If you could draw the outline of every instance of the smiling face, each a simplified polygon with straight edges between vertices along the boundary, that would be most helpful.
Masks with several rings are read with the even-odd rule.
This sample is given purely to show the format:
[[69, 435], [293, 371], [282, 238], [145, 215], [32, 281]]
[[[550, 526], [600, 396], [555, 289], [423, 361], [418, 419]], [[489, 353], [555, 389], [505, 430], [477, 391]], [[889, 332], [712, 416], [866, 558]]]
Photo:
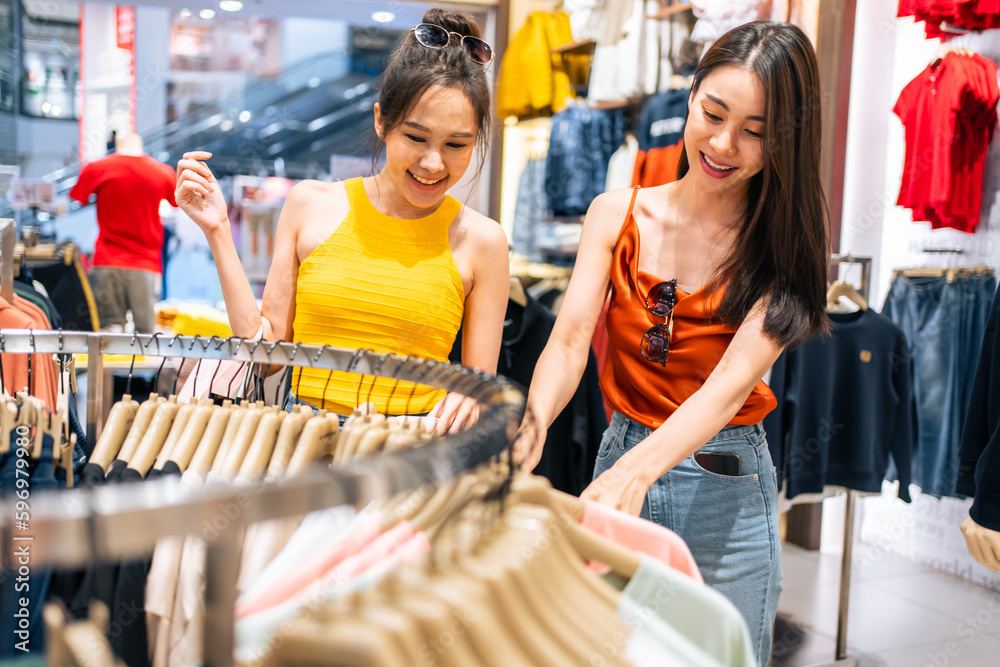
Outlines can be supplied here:
[[479, 129], [475, 111], [467, 96], [461, 90], [449, 87], [435, 86], [428, 88], [408, 112], [400, 125], [384, 135], [380, 107], [375, 104], [375, 128], [385, 144], [386, 164], [379, 176], [380, 186], [387, 186], [386, 191], [379, 199], [384, 202], [385, 213], [399, 217], [418, 217], [429, 214], [441, 204], [447, 193], [463, 176], [471, 162]]
[[684, 135], [685, 149], [691, 169], [689, 173], [704, 191], [715, 194], [735, 196], [745, 194], [751, 178], [761, 171], [764, 163], [763, 144], [766, 102], [764, 89], [757, 75], [745, 69], [733, 66], [722, 66], [706, 76], [698, 89], [689, 99], [689, 113]]

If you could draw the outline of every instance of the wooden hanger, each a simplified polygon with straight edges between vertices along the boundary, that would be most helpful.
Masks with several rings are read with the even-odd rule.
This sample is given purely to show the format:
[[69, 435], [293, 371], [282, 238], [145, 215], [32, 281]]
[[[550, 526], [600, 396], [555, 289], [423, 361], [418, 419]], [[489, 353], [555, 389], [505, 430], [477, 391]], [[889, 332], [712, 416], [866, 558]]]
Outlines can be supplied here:
[[527, 304], [528, 297], [523, 285], [519, 278], [515, 276], [511, 276], [510, 279], [509, 300], [524, 308]]
[[165, 397], [159, 396], [155, 393], [151, 393], [148, 399], [141, 404], [137, 411], [131, 427], [119, 452], [117, 458], [129, 463], [134, 455], [143, 436], [151, 423], [159, 404], [165, 401]]
[[158, 470], [162, 470], [163, 466], [171, 457], [171, 453], [182, 434], [191, 416], [198, 405], [198, 400], [192, 396], [188, 403], [182, 404], [176, 413], [169, 432], [155, 460], [153, 467]]
[[253, 440], [256, 431], [266, 410], [262, 405], [255, 404], [248, 411], [239, 425], [239, 429], [236, 433], [226, 453], [226, 458], [219, 472], [226, 477], [232, 479], [236, 477]]
[[273, 453], [266, 472], [266, 477], [270, 480], [284, 475], [295, 450], [297, 442], [305, 424], [312, 415], [312, 411], [305, 406], [300, 405], [285, 417], [281, 424]]
[[208, 424], [212, 416], [218, 409], [211, 399], [202, 399], [192, 411], [183, 431], [174, 444], [167, 459], [174, 462], [182, 472], [187, 469], [205, 435]]
[[98, 465], [106, 472], [121, 449], [128, 433], [133, 423], [139, 407], [138, 402], [132, 400], [131, 395], [125, 394], [121, 401], [113, 405], [107, 420], [90, 458], [90, 462]]
[[265, 475], [275, 447], [279, 431], [283, 421], [289, 413], [279, 409], [275, 406], [272, 410], [264, 414], [260, 421], [248, 451], [239, 469], [238, 477], [254, 480], [261, 478]]
[[171, 395], [167, 400], [159, 404], [150, 425], [144, 434], [128, 467], [137, 470], [144, 478], [152, 466], [170, 431], [174, 418], [181, 406], [176, 402], [176, 395]]
[[176, 461], [182, 470], [192, 470], [203, 478], [212, 468], [218, 454], [231, 417], [237, 411], [230, 400], [226, 399], [221, 406], [216, 408], [212, 413], [203, 435], [199, 441], [189, 466], [182, 465], [182, 461]]
[[828, 307], [839, 304], [842, 297], [849, 299], [851, 302], [857, 305], [859, 309], [863, 311], [868, 309], [867, 301], [859, 294], [854, 286], [849, 283], [837, 281], [830, 285], [827, 294], [827, 301]]

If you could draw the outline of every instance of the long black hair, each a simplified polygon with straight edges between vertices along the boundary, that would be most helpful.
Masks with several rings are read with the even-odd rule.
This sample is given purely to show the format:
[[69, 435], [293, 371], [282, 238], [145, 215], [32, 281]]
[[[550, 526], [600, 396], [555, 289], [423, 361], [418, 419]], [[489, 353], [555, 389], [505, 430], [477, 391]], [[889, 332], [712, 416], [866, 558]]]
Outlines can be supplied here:
[[[428, 89], [435, 86], [458, 89], [464, 93], [473, 107], [477, 120], [478, 131], [476, 141], [480, 170], [483, 165], [492, 130], [492, 100], [485, 66], [473, 60], [456, 37], [445, 48], [437, 49], [422, 46], [411, 32], [391, 54], [381, 80], [379, 98], [382, 133], [373, 137], [373, 171], [384, 142], [384, 137], [403, 123], [408, 113]], [[481, 38], [480, 29], [474, 18], [466, 13], [434, 8], [424, 14], [421, 22], [440, 26], [449, 32]]]
[[[737, 27], [722, 36], [705, 54], [696, 71], [692, 85], [692, 97], [706, 76], [721, 66], [736, 66], [757, 74], [766, 94], [763, 169], [750, 180], [744, 216], [730, 255], [722, 262], [714, 288], [724, 288], [715, 317], [736, 328], [761, 298], [768, 299], [763, 333], [782, 346], [793, 345], [829, 327], [825, 316], [827, 267], [829, 260], [828, 210], [820, 175], [821, 126], [821, 98], [817, 60], [812, 46], [804, 33], [794, 25], [760, 20]], [[682, 152], [678, 168], [678, 179], [690, 169], [686, 152]]]

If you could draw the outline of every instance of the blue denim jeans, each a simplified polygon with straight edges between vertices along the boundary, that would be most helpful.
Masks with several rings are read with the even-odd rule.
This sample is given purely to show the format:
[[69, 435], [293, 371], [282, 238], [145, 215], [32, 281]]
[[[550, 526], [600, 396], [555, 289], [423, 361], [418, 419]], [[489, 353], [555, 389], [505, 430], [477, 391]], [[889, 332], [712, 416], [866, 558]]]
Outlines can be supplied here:
[[[320, 408], [299, 398], [290, 391], [286, 394], [286, 398], [282, 408], [285, 412], [291, 412], [296, 405], [303, 405], [311, 408], [314, 415], [318, 412]], [[342, 428], [348, 417], [348, 415], [338, 414], [339, 423]]]
[[[674, 531], [684, 539], [693, 554], [705, 582], [726, 596], [742, 614], [747, 623], [753, 645], [757, 649], [759, 665], [767, 665], [771, 653], [772, 631], [782, 584], [777, 504], [776, 474], [762, 427], [758, 424], [750, 426], [727, 426], [698, 451], [735, 454], [741, 458], [740, 476], [727, 476], [707, 471], [689, 457], [659, 478], [649, 490], [641, 516]], [[652, 430], [615, 412], [598, 451], [594, 477], [609, 469], [626, 452], [648, 436]]]
[[[957, 455], [967, 396], [975, 366], [968, 357], [977, 359], [986, 317], [978, 314], [979, 291], [987, 287], [979, 280], [959, 279], [949, 283], [946, 277], [915, 277], [899, 276], [893, 281], [882, 312], [902, 329], [907, 338], [913, 369], [918, 428], [913, 459], [913, 480], [926, 494], [938, 497], [955, 495], [958, 463]], [[973, 356], [968, 352], [972, 347], [977, 351]], [[978, 322], [978, 335], [973, 331]]]

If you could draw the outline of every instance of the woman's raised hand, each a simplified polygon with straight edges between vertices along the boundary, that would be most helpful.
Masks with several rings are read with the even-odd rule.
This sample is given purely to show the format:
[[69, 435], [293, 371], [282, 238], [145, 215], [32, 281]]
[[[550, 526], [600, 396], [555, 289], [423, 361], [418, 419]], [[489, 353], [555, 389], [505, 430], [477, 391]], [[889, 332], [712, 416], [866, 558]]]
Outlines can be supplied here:
[[178, 205], [207, 235], [217, 231], [228, 223], [228, 213], [226, 203], [216, 179], [205, 162], [213, 155], [203, 150], [184, 153], [177, 166], [177, 183], [175, 191], [175, 198]]

